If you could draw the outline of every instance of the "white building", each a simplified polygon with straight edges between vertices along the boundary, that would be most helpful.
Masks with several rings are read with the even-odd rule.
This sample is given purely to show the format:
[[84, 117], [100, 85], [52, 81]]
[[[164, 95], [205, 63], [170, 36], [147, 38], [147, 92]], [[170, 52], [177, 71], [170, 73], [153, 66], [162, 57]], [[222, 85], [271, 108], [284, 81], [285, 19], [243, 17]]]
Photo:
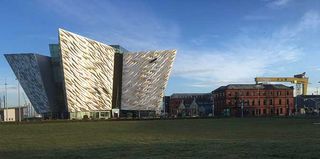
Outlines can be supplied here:
[[[0, 121], [9, 122], [14, 122], [19, 121], [19, 119], [20, 117], [22, 121], [24, 118], [24, 109], [27, 107], [22, 107], [19, 109], [20, 108], [14, 107], [10, 108], [0, 109]], [[20, 114], [19, 116], [19, 111], [20, 113]], [[22, 110], [20, 111], [18, 110]]]

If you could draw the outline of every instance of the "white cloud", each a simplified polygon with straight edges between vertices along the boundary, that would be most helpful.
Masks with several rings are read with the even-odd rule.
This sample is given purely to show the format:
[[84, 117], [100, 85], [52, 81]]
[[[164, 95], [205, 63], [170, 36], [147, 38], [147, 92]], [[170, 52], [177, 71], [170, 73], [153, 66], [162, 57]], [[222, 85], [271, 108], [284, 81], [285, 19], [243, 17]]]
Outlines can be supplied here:
[[[252, 48], [246, 47], [244, 48], [236, 47], [225, 52], [224, 51], [216, 52], [215, 51], [203, 53], [200, 56], [195, 54], [202, 51], [198, 50], [185, 54], [185, 52], [177, 55], [176, 61], [173, 72], [173, 75], [195, 80], [195, 83], [190, 84], [193, 86], [201, 87], [216, 85], [220, 85], [230, 83], [252, 83], [254, 77], [263, 75], [264, 73], [268, 72], [268, 66], [277, 63], [288, 62], [292, 62], [296, 60], [296, 56], [300, 53], [298, 49], [292, 49], [289, 47], [285, 46], [281, 48], [276, 47], [275, 49], [268, 48], [264, 45], [260, 44], [259, 48]], [[269, 40], [269, 48], [275, 44]], [[286, 55], [283, 55], [282, 52], [286, 52]], [[281, 51], [276, 51], [277, 49], [281, 49]]]
[[[183, 44], [179, 44], [180, 32], [180, 28], [175, 22], [163, 20], [159, 18], [146, 6], [138, 2], [127, 4], [112, 3], [109, 1], [93, 1], [83, 4], [76, 1], [52, 1], [44, 3], [62, 17], [79, 24], [83, 28], [88, 28], [87, 36], [96, 38], [110, 44], [121, 44], [131, 50], [162, 49], [178, 48], [178, 54], [174, 66], [173, 75], [194, 81], [188, 85], [195, 87], [217, 86], [232, 83], [252, 83], [254, 77], [263, 75], [267, 73], [276, 73], [279, 69], [270, 69], [270, 66], [279, 65], [280, 70], [286, 70], [285, 64], [296, 62], [301, 54], [303, 54], [303, 47], [297, 44], [296, 40], [301, 35], [308, 31], [315, 30], [319, 25], [319, 16], [318, 12], [312, 11], [306, 13], [297, 23], [279, 28], [269, 35], [262, 37], [258, 37], [250, 36], [250, 31], [240, 34], [226, 44], [224, 48], [218, 49], [213, 48], [209, 49], [196, 48], [191, 50]], [[201, 35], [190, 40], [191, 43], [198, 46], [204, 43], [208, 43], [213, 39], [223, 35], [201, 36]], [[282, 7], [287, 5], [291, 1], [287, 0], [273, 0], [268, 2], [268, 5], [275, 7]], [[266, 20], [271, 17], [255, 15], [243, 17], [246, 20]]]
[[276, 69], [268, 70], [272, 66], [279, 66], [280, 70], [287, 70], [283, 67], [291, 63], [296, 62], [303, 53], [303, 47], [299, 45], [296, 41], [301, 35], [314, 30], [320, 26], [319, 13], [312, 11], [306, 13], [297, 23], [289, 27], [285, 26], [275, 31], [271, 35], [263, 37], [251, 37], [246, 34], [244, 35], [240, 35], [233, 40], [226, 44], [224, 48], [219, 50], [215, 49], [199, 50], [181, 50], [182, 53], [177, 55], [176, 61], [172, 75], [192, 79], [196, 82], [190, 84], [190, 86], [197, 87], [219, 86], [230, 83], [253, 83], [256, 76], [261, 76], [269, 72], [274, 73]]
[[308, 12], [303, 16], [303, 17], [301, 21], [298, 26], [298, 27], [300, 30], [309, 29], [318, 29], [318, 28], [320, 25], [320, 16], [318, 12], [313, 10]]
[[280, 8], [284, 7], [291, 1], [293, 0], [271, 0], [267, 5], [268, 7], [273, 8]]

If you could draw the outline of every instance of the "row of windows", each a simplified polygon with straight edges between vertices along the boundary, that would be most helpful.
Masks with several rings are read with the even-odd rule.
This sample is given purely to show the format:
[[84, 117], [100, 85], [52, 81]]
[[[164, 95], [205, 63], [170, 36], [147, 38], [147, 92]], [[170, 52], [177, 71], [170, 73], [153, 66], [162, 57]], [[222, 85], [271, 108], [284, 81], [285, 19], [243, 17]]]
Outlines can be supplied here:
[[273, 114], [274, 113], [279, 114], [283, 114], [284, 113], [283, 108], [280, 108], [275, 110], [276, 111], [275, 113], [273, 109], [269, 110], [269, 112], [267, 113], [267, 109], [262, 109], [262, 111], [261, 113], [261, 109], [256, 109], [252, 111], [252, 115], [264, 115], [268, 114], [268, 113]]
[[172, 99], [195, 99], [193, 98], [200, 99], [210, 99], [210, 96], [206, 95], [206, 96], [201, 95], [199, 96], [181, 96], [174, 98], [173, 96]]
[[[275, 92], [271, 91], [266, 91], [268, 92], [263, 91], [259, 92], [261, 91], [253, 92], [255, 91], [248, 92], [250, 91], [244, 92], [245, 91], [241, 91], [237, 92], [229, 92], [227, 93], [229, 97], [234, 96], [258, 96], [273, 95], [280, 96], [285, 94], [288, 95], [292, 94], [290, 92], [290, 91], [283, 92], [279, 91]], [[218, 93], [213, 95], [216, 97], [224, 97], [225, 95], [225, 93]]]
[[[237, 104], [239, 105], [244, 104], [242, 105], [247, 106], [264, 105], [271, 105], [269, 106], [276, 105], [281, 105], [285, 103], [282, 102], [285, 102], [281, 99], [278, 99], [276, 103], [276, 100], [270, 99], [269, 100], [265, 99], [263, 100], [231, 100], [227, 102], [227, 105], [232, 106], [236, 105]], [[290, 101], [289, 99], [286, 99], [286, 103], [285, 104], [288, 105], [289, 105]], [[218, 100], [216, 104], [220, 105], [225, 102], [220, 102]]]

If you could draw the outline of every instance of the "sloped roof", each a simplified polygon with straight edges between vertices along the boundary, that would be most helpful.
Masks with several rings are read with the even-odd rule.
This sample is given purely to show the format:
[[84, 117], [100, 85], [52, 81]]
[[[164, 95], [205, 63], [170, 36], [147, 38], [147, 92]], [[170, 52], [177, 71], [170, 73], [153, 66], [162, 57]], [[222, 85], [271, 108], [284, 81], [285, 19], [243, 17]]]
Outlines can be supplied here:
[[171, 96], [171, 98], [180, 98], [188, 96], [190, 97], [199, 96], [212, 95], [211, 93], [173, 93]]
[[231, 89], [242, 89], [240, 90], [247, 89], [286, 89], [290, 90], [294, 88], [293, 87], [289, 87], [282, 84], [230, 84], [226, 86], [222, 86], [213, 91], [214, 92], [222, 90]]

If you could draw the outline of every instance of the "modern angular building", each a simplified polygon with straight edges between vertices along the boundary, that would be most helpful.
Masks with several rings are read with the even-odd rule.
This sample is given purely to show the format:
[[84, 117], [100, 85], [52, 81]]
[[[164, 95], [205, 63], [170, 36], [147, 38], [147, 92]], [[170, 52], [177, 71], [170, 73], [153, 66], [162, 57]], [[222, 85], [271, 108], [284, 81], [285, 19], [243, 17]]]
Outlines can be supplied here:
[[118, 45], [107, 45], [61, 29], [59, 29], [59, 44], [49, 44], [51, 57], [41, 55], [34, 53], [12, 54], [4, 54], [7, 60], [13, 70], [30, 101], [37, 112], [42, 114], [47, 117], [60, 118], [80, 119], [85, 118], [108, 118], [112, 116], [127, 115], [128, 113], [135, 114], [142, 112], [155, 113], [159, 111], [161, 107], [161, 102], [169, 77], [176, 54], [176, 50], [134, 52], [130, 52]]

